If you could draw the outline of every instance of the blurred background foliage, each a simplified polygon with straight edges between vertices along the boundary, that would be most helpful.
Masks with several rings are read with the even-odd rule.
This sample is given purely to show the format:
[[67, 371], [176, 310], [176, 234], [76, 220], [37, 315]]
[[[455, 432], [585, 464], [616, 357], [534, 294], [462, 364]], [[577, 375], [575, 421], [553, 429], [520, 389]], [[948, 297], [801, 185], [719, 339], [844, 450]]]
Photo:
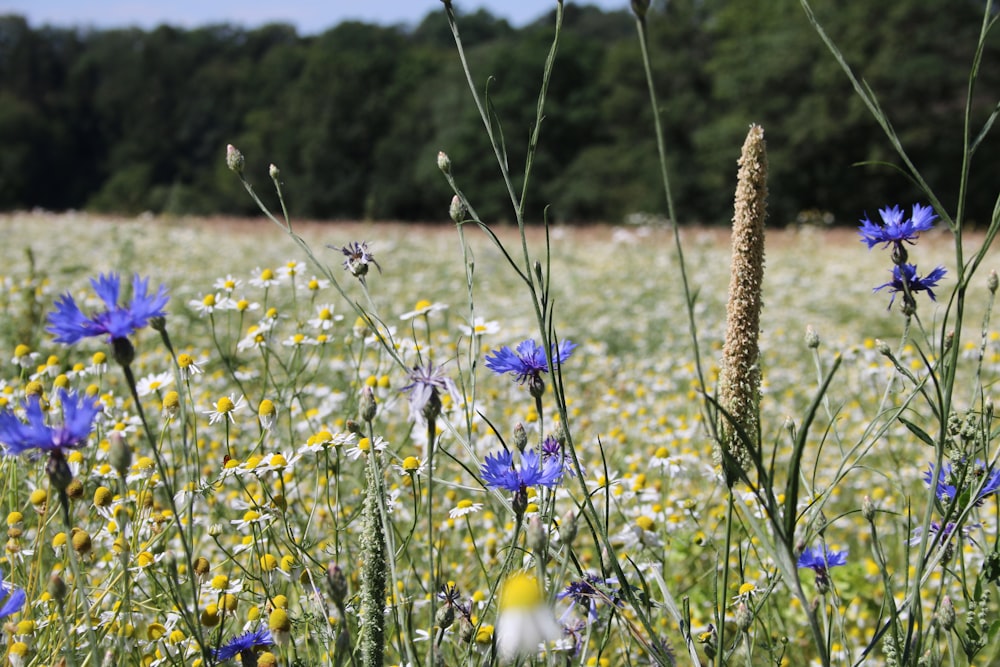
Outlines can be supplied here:
[[[446, 221], [450, 193], [435, 164], [438, 149], [450, 154], [459, 182], [485, 220], [510, 220], [510, 205], [465, 82], [443, 12], [434, 12], [414, 27], [344, 23], [316, 36], [302, 36], [285, 24], [246, 29], [220, 24], [192, 30], [174, 28], [105, 30], [29, 26], [21, 16], [0, 16], [0, 209], [85, 209], [126, 214], [256, 214], [255, 209], [224, 165], [225, 144], [235, 143], [247, 156], [247, 171], [266, 194], [268, 162], [279, 165], [292, 211], [297, 218]], [[798, 0], [674, 0], [656, 5], [648, 20], [676, 200], [684, 222], [725, 223], [730, 219], [738, 151], [749, 123], [764, 125], [769, 148], [771, 222], [779, 225], [828, 216], [847, 222], [890, 202], [912, 203], [918, 192], [896, 169], [879, 162], [895, 163], [893, 151], [804, 17]], [[657, 215], [664, 210], [649, 104], [631, 14], [568, 4], [528, 208], [530, 218], [570, 222], [620, 222], [638, 211]], [[899, 0], [883, 3], [814, 0], [817, 15], [855, 70], [877, 93], [910, 155], [947, 206], [956, 200], [967, 75], [981, 22], [982, 0]], [[554, 14], [519, 29], [483, 11], [460, 15], [460, 27], [478, 87], [489, 92], [514, 165], [523, 164], [544, 60], [550, 45]], [[1000, 142], [991, 138], [976, 152], [968, 218], [985, 222], [992, 211], [1000, 162]], [[990, 38], [972, 112], [972, 133], [976, 133], [1000, 99], [1000, 37]]]

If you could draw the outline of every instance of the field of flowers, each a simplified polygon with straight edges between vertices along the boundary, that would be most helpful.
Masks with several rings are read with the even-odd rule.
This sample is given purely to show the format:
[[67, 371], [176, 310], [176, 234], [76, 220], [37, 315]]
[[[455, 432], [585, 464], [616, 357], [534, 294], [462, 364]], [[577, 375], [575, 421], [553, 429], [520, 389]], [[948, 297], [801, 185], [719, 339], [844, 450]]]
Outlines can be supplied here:
[[[51, 453], [14, 455], [8, 427], [0, 426], [9, 455], [0, 458], [8, 538], [2, 571], [9, 590], [24, 590], [24, 606], [6, 618], [6, 653], [12, 664], [222, 664], [243, 654], [242, 664], [351, 664], [360, 632], [362, 567], [371, 524], [365, 514], [366, 460], [378, 451], [388, 560], [385, 627], [388, 663], [491, 664], [507, 650], [494, 632], [502, 600], [525, 610], [529, 645], [548, 641], [547, 664], [647, 664], [655, 641], [687, 663], [686, 632], [699, 659], [708, 659], [717, 598], [726, 600], [726, 622], [737, 625], [739, 608], [754, 610], [746, 647], [748, 664], [805, 664], [815, 656], [801, 608], [759, 542], [760, 505], [749, 492], [735, 508], [738, 526], [726, 557], [726, 488], [705, 426], [675, 254], [665, 226], [551, 229], [552, 323], [568, 350], [559, 366], [583, 481], [569, 461], [539, 464], [532, 451], [562, 452], [564, 432], [546, 391], [497, 371], [498, 350], [533, 339], [533, 312], [494, 243], [467, 230], [465, 254], [456, 228], [369, 224], [307, 225], [298, 230], [369, 319], [362, 319], [281, 230], [267, 221], [119, 220], [34, 214], [0, 217], [3, 234], [2, 404], [7, 412], [64, 427], [66, 480], [59, 481]], [[883, 576], [906, 579], [907, 551], [934, 451], [898, 422], [873, 441], [869, 425], [905, 395], [900, 373], [920, 373], [925, 362], [909, 344], [898, 350], [899, 372], [875, 341], [899, 341], [904, 319], [874, 287], [889, 279], [884, 254], [867, 249], [855, 232], [808, 229], [769, 232], [762, 326], [761, 435], [766, 456], [790, 457], [794, 426], [837, 356], [842, 360], [803, 455], [802, 513], [822, 497], [824, 543], [850, 554], [818, 590], [809, 571], [802, 584], [822, 608], [836, 664], [855, 663], [884, 618]], [[87, 316], [105, 309], [89, 280], [121, 275], [122, 295], [110, 301], [129, 304], [133, 274], [148, 278], [148, 306], [165, 285], [164, 319], [132, 335], [135, 395], [123, 374], [121, 351], [102, 335], [61, 345], [50, 331], [71, 298]], [[724, 332], [729, 259], [728, 233], [691, 228], [682, 233], [705, 359], [716, 360]], [[953, 546], [963, 553], [950, 565], [978, 569], [997, 538], [993, 499], [974, 510], [974, 533]], [[972, 370], [985, 342], [982, 383], [991, 388], [1000, 369], [1000, 336], [994, 328], [965, 330], [962, 360]], [[364, 240], [375, 262], [361, 281], [342, 268], [342, 248]], [[948, 264], [945, 234], [930, 232], [920, 240], [921, 262]], [[603, 519], [607, 545], [579, 511], [584, 487]], [[638, 625], [625, 586], [647, 602], [655, 638]], [[861, 510], [866, 502], [876, 508], [879, 550]], [[969, 287], [977, 308], [988, 302], [986, 279]], [[942, 307], [923, 298], [919, 313], [933, 323]], [[538, 580], [546, 582], [538, 610], [518, 600], [531, 599]], [[415, 388], [422, 378], [432, 388], [438, 408]], [[74, 431], [72, 407], [94, 418]], [[519, 466], [502, 458], [527, 440]], [[516, 229], [497, 229], [502, 241], [518, 244]], [[728, 559], [728, 584], [719, 591], [717, 576]], [[964, 593], [946, 576], [956, 607]], [[543, 245], [543, 232], [529, 230], [529, 244]], [[608, 560], [619, 562], [629, 581], [620, 581]], [[671, 615], [689, 606], [690, 626]], [[926, 583], [935, 587], [943, 562]], [[718, 371], [708, 368], [710, 394]]]
[[[648, 215], [627, 226], [578, 228], [543, 225], [524, 205], [560, 35], [560, 1], [524, 170], [514, 174], [496, 120], [465, 59], [455, 11], [445, 0], [446, 16], [518, 224], [500, 228], [480, 219], [462, 189], [462, 170], [441, 151], [436, 164], [455, 194], [439, 226], [297, 223], [286, 207], [280, 168], [249, 175], [238, 147], [226, 146], [224, 161], [262, 211], [260, 220], [117, 220], [37, 214], [4, 215], [0, 301], [0, 492], [8, 527], [0, 584], [5, 659], [13, 666], [196, 666], [675, 665], [969, 665], [998, 663], [1000, 624], [994, 590], [1000, 581], [1000, 471], [993, 397], [1000, 368], [1000, 332], [991, 319], [998, 278], [992, 243], [1000, 228], [1000, 199], [992, 214], [942, 203], [911, 162], [874, 94], [857, 79], [804, 0], [801, 6], [897, 153], [922, 202], [874, 202], [838, 231], [813, 227], [766, 232], [767, 161], [763, 127], [751, 125], [737, 163], [732, 232], [678, 227]], [[978, 128], [967, 114], [959, 183], [964, 194], [972, 156], [1000, 110]], [[649, 2], [632, 0], [652, 104], [658, 110], [643, 23]], [[968, 96], [994, 13], [987, 2]], [[661, 165], [668, 164], [658, 112], [653, 121]], [[669, 176], [663, 166], [666, 212], [676, 221]]]

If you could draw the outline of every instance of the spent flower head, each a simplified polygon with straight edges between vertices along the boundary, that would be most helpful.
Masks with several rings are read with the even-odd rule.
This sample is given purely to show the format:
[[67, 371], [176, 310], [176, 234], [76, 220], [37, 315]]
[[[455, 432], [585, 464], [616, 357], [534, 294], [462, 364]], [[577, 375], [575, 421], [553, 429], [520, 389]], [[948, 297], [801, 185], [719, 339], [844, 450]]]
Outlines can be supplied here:
[[343, 263], [345, 269], [364, 283], [364, 279], [368, 272], [370, 264], [374, 265], [381, 274], [381, 267], [375, 259], [368, 246], [366, 241], [358, 242], [354, 241], [343, 247], [327, 246], [333, 249], [338, 250], [346, 257]]
[[430, 362], [425, 365], [417, 365], [408, 374], [409, 383], [400, 390], [408, 393], [411, 416], [416, 420], [422, 420], [429, 421], [435, 419], [440, 413], [442, 406], [442, 393], [447, 392], [454, 400], [458, 395], [458, 390], [453, 380], [444, 374], [442, 366], [436, 366]]

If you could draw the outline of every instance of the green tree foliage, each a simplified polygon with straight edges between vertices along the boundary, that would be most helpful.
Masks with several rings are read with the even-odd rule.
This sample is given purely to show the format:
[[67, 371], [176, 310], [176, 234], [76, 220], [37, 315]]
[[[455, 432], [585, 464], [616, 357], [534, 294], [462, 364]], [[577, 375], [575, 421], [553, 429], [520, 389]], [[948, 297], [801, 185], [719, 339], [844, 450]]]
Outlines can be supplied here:
[[[512, 207], [467, 88], [444, 14], [438, 10], [413, 27], [345, 23], [317, 36], [299, 36], [291, 26], [275, 24], [249, 30], [221, 24], [187, 31], [165, 25], [151, 31], [32, 28], [19, 16], [0, 16], [0, 209], [42, 207], [134, 212], [253, 214], [253, 208], [223, 163], [225, 143], [237, 144], [247, 157], [247, 170], [263, 187], [269, 161], [280, 166], [292, 209], [300, 217], [447, 221], [448, 190], [434, 164], [438, 150], [448, 151], [461, 185], [487, 220], [512, 220]], [[712, 223], [729, 221], [739, 145], [750, 122], [765, 126], [770, 158], [772, 223], [788, 223], [803, 209], [829, 210], [846, 222], [889, 202], [909, 203], [917, 191], [890, 164], [894, 153], [803, 16], [798, 0], [673, 0], [655, 5], [647, 21], [675, 196], [683, 219]], [[528, 220], [620, 221], [633, 212], [664, 212], [648, 96], [631, 13], [568, 4], [528, 199]], [[976, 0], [899, 0], [890, 4], [813, 0], [820, 18], [855, 70], [875, 91], [914, 160], [935, 189], [954, 202], [967, 77], [982, 7]], [[489, 99], [493, 130], [503, 133], [518, 195], [554, 13], [518, 30], [482, 10], [458, 18], [476, 86]], [[977, 152], [970, 202], [973, 219], [988, 216], [1000, 152], [997, 140], [988, 139]], [[972, 116], [976, 133], [998, 100], [1000, 44], [989, 41]]]

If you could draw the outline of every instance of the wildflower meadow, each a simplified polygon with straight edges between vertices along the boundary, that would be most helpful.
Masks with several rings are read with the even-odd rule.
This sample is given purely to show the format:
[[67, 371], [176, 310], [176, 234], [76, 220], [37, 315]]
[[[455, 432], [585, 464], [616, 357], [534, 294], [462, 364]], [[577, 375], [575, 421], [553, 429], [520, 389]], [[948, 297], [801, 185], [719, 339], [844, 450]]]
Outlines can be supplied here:
[[[546, 89], [558, 61], [562, 3], [558, 1], [549, 59], [539, 65], [539, 97], [525, 165], [509, 164], [504, 146], [519, 139], [493, 114], [485, 78], [466, 63], [459, 21], [448, 0], [444, 4], [469, 86], [509, 199], [512, 225], [481, 220], [444, 145], [435, 160], [454, 195], [437, 225], [298, 222], [280, 165], [252, 174], [238, 146], [220, 146], [218, 156], [262, 212], [257, 220], [117, 219], [76, 215], [12, 214], [0, 218], [4, 239], [0, 299], [0, 484], [8, 538], [0, 565], [0, 609], [6, 662], [14, 666], [600, 665], [985, 665], [999, 662], [1000, 474], [993, 395], [1000, 369], [1000, 332], [991, 317], [998, 280], [992, 243], [1000, 224], [1000, 204], [973, 229], [963, 202], [942, 202], [909, 159], [875, 93], [859, 80], [803, 0], [802, 9], [898, 155], [897, 169], [914, 183], [914, 201], [876, 201], [836, 229], [767, 226], [767, 128], [750, 125], [744, 146], [733, 149], [732, 231], [678, 225], [689, 213], [674, 210], [663, 128], [655, 121], [664, 189], [663, 208], [606, 228], [549, 225], [544, 210], [526, 210], [534, 146], [546, 139]], [[996, 114], [975, 119], [967, 108], [964, 159], [954, 173], [964, 183]], [[985, 1], [980, 44], [970, 51], [969, 97], [996, 92], [975, 90], [980, 52], [999, 14]], [[638, 45], [652, 82], [645, 35], [648, 2], [632, 0]]]

